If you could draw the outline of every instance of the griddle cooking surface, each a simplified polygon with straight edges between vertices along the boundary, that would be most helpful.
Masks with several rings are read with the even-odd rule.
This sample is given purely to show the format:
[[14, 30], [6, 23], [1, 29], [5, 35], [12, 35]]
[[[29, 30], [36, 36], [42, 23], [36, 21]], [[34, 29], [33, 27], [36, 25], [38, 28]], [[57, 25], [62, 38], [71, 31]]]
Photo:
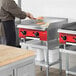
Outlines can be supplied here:
[[30, 25], [35, 26], [36, 22], [36, 20], [24, 20], [26, 21], [22, 21], [21, 24], [24, 25], [28, 25], [29, 26]]
[[48, 27], [52, 27], [50, 25], [57, 22], [57, 23], [64, 22], [66, 21], [64, 20], [68, 20], [63, 18], [50, 17], [44, 17], [42, 21], [44, 24], [37, 24], [38, 22], [38, 20], [29, 19], [27, 20], [22, 20], [21, 23], [16, 27], [19, 28], [24, 28], [29, 29], [42, 30], [44, 31], [47, 30]]
[[74, 23], [70, 23], [63, 25], [61, 29], [70, 30], [76, 31], [76, 22], [72, 22]]

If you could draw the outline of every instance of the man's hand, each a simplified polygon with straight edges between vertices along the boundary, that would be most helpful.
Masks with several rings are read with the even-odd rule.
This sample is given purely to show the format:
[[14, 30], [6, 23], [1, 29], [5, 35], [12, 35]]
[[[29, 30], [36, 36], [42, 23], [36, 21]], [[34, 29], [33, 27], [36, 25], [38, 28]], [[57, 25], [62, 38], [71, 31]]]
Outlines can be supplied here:
[[27, 12], [26, 11], [26, 16], [31, 19], [35, 19], [31, 13]]

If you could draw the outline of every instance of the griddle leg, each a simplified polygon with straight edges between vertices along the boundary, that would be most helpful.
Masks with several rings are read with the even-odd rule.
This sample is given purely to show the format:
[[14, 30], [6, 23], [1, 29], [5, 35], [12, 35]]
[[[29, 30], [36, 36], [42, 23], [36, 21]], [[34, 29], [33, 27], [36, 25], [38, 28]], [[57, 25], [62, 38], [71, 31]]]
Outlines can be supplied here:
[[59, 64], [60, 76], [62, 76], [62, 56], [60, 50], [59, 52]]
[[47, 49], [46, 50], [46, 65], [47, 63], [46, 72], [46, 76], [49, 76], [49, 54], [48, 43], [46, 42]]
[[69, 76], [69, 54], [66, 53], [66, 76]]
[[[70, 54], [66, 53], [66, 76], [69, 76], [69, 55]], [[66, 50], [66, 44], [64, 44], [64, 50]]]
[[49, 67], [46, 67], [46, 76], [49, 76]]
[[40, 70], [41, 72], [43, 67], [41, 66], [40, 66]]

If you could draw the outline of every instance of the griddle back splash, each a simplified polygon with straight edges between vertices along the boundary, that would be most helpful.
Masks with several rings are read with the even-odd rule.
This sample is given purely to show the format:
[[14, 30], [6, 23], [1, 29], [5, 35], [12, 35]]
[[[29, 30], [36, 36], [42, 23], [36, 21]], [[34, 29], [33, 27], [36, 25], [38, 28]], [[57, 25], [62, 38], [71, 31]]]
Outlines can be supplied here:
[[76, 31], [76, 22], [71, 22], [73, 23], [68, 23], [63, 25], [61, 28], [62, 29], [69, 30]]

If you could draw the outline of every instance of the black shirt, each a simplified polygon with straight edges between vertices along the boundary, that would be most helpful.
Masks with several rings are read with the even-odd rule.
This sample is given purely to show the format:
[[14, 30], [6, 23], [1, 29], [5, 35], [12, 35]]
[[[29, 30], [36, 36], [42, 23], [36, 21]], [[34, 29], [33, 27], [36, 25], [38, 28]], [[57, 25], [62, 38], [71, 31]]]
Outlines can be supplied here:
[[1, 24], [1, 20], [0, 18], [0, 22]]

